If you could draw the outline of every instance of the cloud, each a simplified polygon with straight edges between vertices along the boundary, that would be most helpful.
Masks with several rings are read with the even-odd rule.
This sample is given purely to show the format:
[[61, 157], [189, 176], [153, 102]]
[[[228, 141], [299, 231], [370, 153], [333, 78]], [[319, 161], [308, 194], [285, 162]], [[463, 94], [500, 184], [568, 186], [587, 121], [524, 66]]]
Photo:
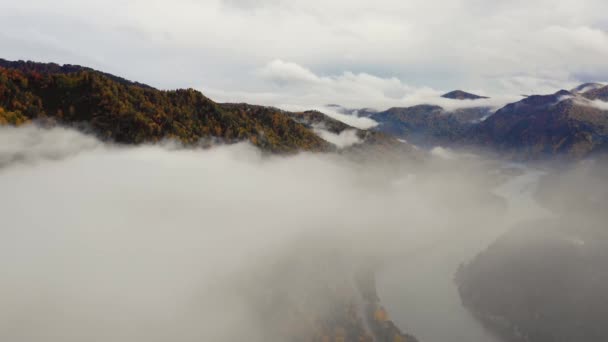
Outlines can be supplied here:
[[[26, 3], [3, 0], [0, 4], [4, 27], [0, 41], [6, 48], [2, 57], [12, 59], [31, 59], [88, 65], [162, 88], [191, 87], [220, 90], [232, 94], [250, 94], [237, 100], [270, 93], [282, 98], [294, 96], [292, 86], [277, 87], [276, 81], [292, 84], [325, 83], [328, 78], [337, 84], [325, 97], [337, 97], [341, 103], [377, 103], [382, 107], [411, 93], [411, 89], [462, 89], [481, 90], [492, 98], [534, 93], [552, 93], [562, 88], [568, 89], [590, 78], [600, 81], [607, 76], [608, 41], [603, 14], [608, 8], [606, 1], [543, 0], [510, 2], [507, 6], [496, 1], [465, 0], [448, 4], [441, 0], [421, 1], [381, 0], [373, 6], [364, 1], [250, 1], [246, 0], [174, 1], [160, 0], [151, 5], [138, 0], [77, 2], [69, 0], [54, 1], [33, 0]], [[321, 106], [327, 102], [316, 102], [323, 87], [302, 93], [299, 101]], [[270, 80], [255, 72], [269, 63]]]
[[608, 111], [608, 102], [603, 101], [598, 99], [599, 100], [592, 100], [577, 98], [576, 101], [579, 104], [587, 106], [596, 108], [604, 111]]
[[325, 129], [321, 128], [315, 128], [314, 131], [323, 139], [333, 144], [340, 149], [352, 146], [361, 143], [361, 139], [357, 135], [357, 130], [345, 130], [337, 134], [330, 132]]
[[370, 129], [376, 127], [378, 123], [372, 119], [367, 117], [361, 116], [357, 114], [345, 114], [329, 106], [315, 106], [311, 107], [304, 105], [293, 105], [279, 104], [278, 106], [285, 110], [291, 111], [295, 111], [316, 110], [325, 114], [329, 117], [344, 123], [352, 127], [364, 130]]
[[[372, 120], [343, 114], [323, 105], [330, 103], [337, 103], [348, 108], [371, 108], [383, 110], [393, 107], [404, 107], [422, 104], [433, 104], [441, 106], [448, 110], [483, 106], [498, 108], [508, 103], [518, 101], [521, 96], [512, 96], [500, 95], [486, 99], [474, 100], [456, 100], [440, 97], [449, 90], [439, 90], [426, 87], [415, 87], [404, 83], [396, 77], [381, 77], [365, 73], [354, 73], [349, 71], [335, 75], [320, 75], [305, 67], [293, 62], [287, 62], [275, 59], [256, 71], [256, 75], [268, 82], [271, 87], [265, 93], [247, 92], [229, 93], [231, 92], [201, 89], [206, 93], [222, 102], [251, 102], [274, 106], [287, 110], [296, 110], [317, 109], [341, 121], [358, 128], [370, 128], [376, 125]], [[482, 91], [474, 91], [481, 95], [487, 95]]]
[[607, 85], [599, 83], [591, 83], [593, 84], [589, 84], [579, 89], [575, 89], [577, 93], [584, 93], [588, 91], [598, 89]]
[[372, 99], [375, 97], [386, 99], [398, 99], [404, 96], [410, 88], [395, 77], [385, 78], [379, 77], [365, 73], [355, 73], [347, 71], [339, 75], [320, 76], [314, 73], [310, 70], [298, 64], [291, 62], [285, 62], [281, 60], [275, 60], [270, 62], [257, 72], [261, 77], [278, 85], [280, 89], [291, 95], [296, 95], [293, 93], [302, 93], [318, 97], [323, 97], [328, 98], [332, 96], [340, 98], [348, 98], [348, 101], [352, 101], [354, 96], [361, 96], [368, 93], [368, 95], [361, 100]]
[[353, 127], [361, 129], [370, 129], [375, 127], [379, 124], [372, 119], [366, 117], [362, 117], [354, 114], [353, 115], [345, 114], [339, 112], [331, 108], [325, 106], [323, 107], [313, 108], [326, 114], [330, 117], [337, 120], [345, 123]]
[[[287, 332], [311, 333], [315, 330], [304, 322], [329, 314], [328, 304], [336, 298], [319, 289], [352, 287], [352, 271], [363, 262], [375, 261], [380, 269], [385, 262], [396, 261], [404, 263], [426, 257], [431, 250], [451, 260], [450, 251], [462, 251], [458, 241], [468, 241], [468, 249], [481, 235], [498, 236], [510, 224], [539, 214], [538, 209], [530, 205], [507, 208], [506, 203], [521, 203], [519, 196], [506, 202], [493, 189], [516, 184], [510, 193], [518, 196], [533, 185], [517, 182], [521, 169], [507, 170], [502, 163], [478, 156], [438, 149], [423, 159], [399, 155], [384, 159], [380, 156], [305, 153], [289, 157], [267, 156], [246, 143], [203, 150], [156, 146], [122, 147], [101, 144], [89, 136], [59, 128], [44, 130], [31, 127], [3, 128], [3, 156], [22, 156], [7, 159], [0, 173], [0, 206], [3, 210], [0, 232], [0, 303], [0, 340], [23, 342], [42, 340], [53, 342], [83, 341], [93, 337], [115, 341], [285, 341]], [[575, 182], [558, 179], [559, 187], [548, 185], [548, 198], [568, 206], [571, 197], [595, 203], [584, 208], [601, 208], [605, 188], [593, 178], [588, 185], [583, 174]], [[289, 313], [295, 311], [307, 318], [292, 324]], [[351, 132], [337, 137], [343, 142], [352, 142]], [[596, 177], [607, 174], [604, 167], [594, 168]], [[455, 269], [440, 268], [450, 280]], [[394, 285], [401, 286], [411, 274]], [[433, 330], [444, 324], [434, 321]], [[586, 216], [598, 214], [587, 209]]]
[[11, 127], [4, 126], [0, 126], [0, 168], [16, 163], [25, 164], [29, 164], [47, 160], [60, 160], [75, 155], [84, 151], [90, 151], [101, 147], [103, 145], [99, 141], [92, 137], [84, 136], [73, 130], [58, 128], [52, 130], [44, 129], [33, 125], [29, 125], [18, 130]]
[[249, 10], [268, 7], [273, 7], [279, 5], [284, 2], [281, 0], [222, 0], [221, 3], [227, 7], [242, 10]]
[[431, 151], [431, 155], [432, 154], [437, 157], [449, 160], [453, 160], [457, 158], [457, 156], [454, 152], [449, 149], [438, 146], [434, 147]]
[[[46, 153], [40, 153], [35, 144], [13, 143], [4, 149], [8, 155], [22, 154], [28, 164], [13, 161], [0, 170], [0, 207], [4, 208], [0, 228], [0, 302], [0, 339], [16, 342], [43, 340], [54, 342], [81, 341], [95, 337], [116, 341], [232, 341], [246, 338], [252, 341], [282, 341], [281, 332], [291, 325], [285, 312], [293, 309], [311, 318], [324, 314], [323, 304], [333, 299], [313, 289], [348, 283], [357, 260], [384, 259], [406, 250], [411, 254], [436, 240], [439, 235], [461, 234], [461, 230], [476, 234], [470, 223], [497, 222], [502, 202], [484, 191], [488, 177], [481, 163], [438, 160], [429, 163], [400, 161], [366, 163], [331, 154], [302, 154], [290, 157], [266, 157], [249, 145], [222, 146], [208, 150], [169, 149], [163, 146], [121, 147], [92, 144], [90, 137], [63, 129], [43, 130], [28, 128], [7, 128], [2, 135], [11, 134], [11, 141], [43, 140]], [[343, 143], [352, 142], [351, 132], [338, 137]], [[288, 302], [273, 302], [288, 292]], [[49, 162], [47, 155], [64, 157]], [[446, 172], [446, 163], [455, 163]]]
[[317, 83], [322, 80], [309, 70], [297, 64], [293, 63], [285, 62], [281, 60], [274, 60], [259, 71], [259, 74], [264, 78], [277, 83], [282, 86], [296, 83], [299, 84], [303, 83], [306, 85], [313, 83]]

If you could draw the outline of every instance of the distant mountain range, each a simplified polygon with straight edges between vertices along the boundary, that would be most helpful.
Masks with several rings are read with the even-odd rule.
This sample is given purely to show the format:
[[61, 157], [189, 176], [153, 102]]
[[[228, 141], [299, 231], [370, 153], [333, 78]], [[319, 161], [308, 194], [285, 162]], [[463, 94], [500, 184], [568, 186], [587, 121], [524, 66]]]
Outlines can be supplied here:
[[590, 99], [599, 99], [608, 88], [604, 87], [583, 93], [575, 93], [563, 90], [551, 95], [540, 95], [530, 96], [518, 102], [509, 104], [472, 128], [465, 139], [469, 142], [491, 146], [501, 151], [529, 158], [535, 158], [550, 155], [563, 155], [575, 158], [582, 158], [591, 154], [605, 151], [608, 147], [608, 105], [604, 109]]
[[[608, 101], [608, 86], [597, 83], [586, 83], [570, 91], [562, 90], [554, 94], [528, 96], [517, 102], [509, 104], [497, 110], [482, 104], [475, 106], [449, 110], [436, 105], [423, 104], [409, 107], [393, 108], [379, 112], [366, 111], [367, 116], [379, 122], [377, 130], [399, 137], [418, 145], [427, 146], [441, 145], [478, 147], [489, 148], [506, 156], [519, 159], [535, 159], [557, 156], [577, 159], [604, 152], [608, 150]], [[449, 99], [474, 101], [486, 98], [462, 91], [454, 91], [441, 96]]]
[[436, 105], [424, 104], [408, 107], [397, 107], [382, 111], [370, 109], [349, 109], [330, 104], [331, 109], [347, 114], [368, 117], [380, 123], [374, 130], [357, 129], [320, 112], [288, 112], [276, 108], [246, 104], [219, 104], [193, 89], [165, 91], [82, 66], [27, 62], [13, 62], [0, 59], [0, 123], [17, 125], [33, 120], [63, 124], [90, 131], [105, 140], [129, 144], [158, 141], [169, 138], [177, 139], [186, 144], [201, 144], [219, 141], [226, 143], [248, 141], [264, 150], [277, 153], [287, 153], [299, 151], [336, 151], [338, 147], [322, 137], [318, 132], [327, 132], [338, 135], [351, 130], [359, 140], [355, 147], [370, 146], [410, 148], [403, 140], [422, 146], [446, 145], [451, 146], [468, 146], [489, 148], [512, 158], [531, 159], [558, 156], [581, 158], [608, 150], [608, 102], [608, 86], [597, 83], [586, 83], [569, 91], [563, 90], [551, 95], [532, 95], [495, 111], [487, 105], [486, 97], [459, 90], [442, 95], [443, 99], [466, 103], [461, 109], [446, 109]]
[[445, 145], [459, 142], [466, 136], [471, 127], [491, 114], [491, 108], [487, 107], [481, 107], [465, 108], [453, 110], [448, 110], [436, 105], [422, 105], [400, 108], [399, 107], [391, 108], [385, 111], [376, 113], [369, 117], [379, 123], [377, 130], [403, 138], [413, 143], [424, 146], [441, 144]]

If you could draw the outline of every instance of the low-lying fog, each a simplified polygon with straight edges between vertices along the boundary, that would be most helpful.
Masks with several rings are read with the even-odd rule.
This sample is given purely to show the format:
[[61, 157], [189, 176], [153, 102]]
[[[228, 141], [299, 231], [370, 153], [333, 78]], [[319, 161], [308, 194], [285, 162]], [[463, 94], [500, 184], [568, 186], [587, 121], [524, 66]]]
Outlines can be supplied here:
[[[323, 298], [310, 298], [310, 288], [346, 281], [360, 262], [373, 259], [382, 273], [382, 265], [405, 263], [437, 255], [463, 240], [470, 256], [486, 247], [472, 242], [478, 235], [495, 234], [509, 223], [547, 213], [541, 207], [512, 205], [496, 189], [528, 171], [516, 168], [505, 168], [503, 163], [468, 154], [431, 153], [425, 158], [352, 159], [345, 155], [303, 153], [295, 156], [266, 156], [247, 144], [200, 149], [183, 149], [173, 143], [138, 147], [121, 147], [102, 144], [91, 137], [61, 127], [49, 130], [32, 127], [0, 129], [0, 324], [0, 340], [13, 342], [126, 341], [257, 341], [280, 340], [283, 308], [264, 299], [273, 292], [287, 293], [303, 312], [323, 309]], [[575, 200], [578, 187], [559, 179], [551, 197]], [[408, 272], [394, 279], [407, 295], [408, 280], [419, 278], [417, 267], [407, 266]], [[441, 310], [442, 303], [427, 302], [418, 307], [396, 308], [394, 303], [385, 303], [389, 310]], [[402, 327], [417, 335], [415, 324]], [[431, 322], [436, 327], [449, 326], [446, 322]]]

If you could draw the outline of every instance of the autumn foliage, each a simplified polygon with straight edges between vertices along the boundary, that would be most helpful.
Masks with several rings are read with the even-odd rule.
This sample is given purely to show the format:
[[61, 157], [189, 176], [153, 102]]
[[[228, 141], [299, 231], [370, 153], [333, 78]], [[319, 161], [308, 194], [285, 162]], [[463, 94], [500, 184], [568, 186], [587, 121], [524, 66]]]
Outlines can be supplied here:
[[216, 140], [226, 143], [249, 141], [255, 145], [273, 152], [289, 152], [301, 150], [319, 151], [328, 149], [329, 145], [304, 125], [296, 122], [279, 109], [269, 107], [245, 105], [223, 105], [215, 103], [194, 89], [163, 91], [141, 84], [128, 81], [118, 77], [82, 67], [26, 62], [11, 62], [0, 60], [0, 124], [20, 125], [31, 120], [48, 121], [84, 129], [94, 133], [105, 140], [128, 144], [155, 142], [169, 138], [176, 139], [187, 145]]

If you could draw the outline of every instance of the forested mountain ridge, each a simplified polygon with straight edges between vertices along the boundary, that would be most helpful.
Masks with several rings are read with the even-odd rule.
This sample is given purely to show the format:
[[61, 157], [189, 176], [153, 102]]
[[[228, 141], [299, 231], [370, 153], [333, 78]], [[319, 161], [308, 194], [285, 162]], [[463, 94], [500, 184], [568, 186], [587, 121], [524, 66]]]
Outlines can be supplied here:
[[69, 74], [84, 71], [93, 72], [107, 77], [112, 80], [125, 85], [136, 85], [144, 88], [153, 89], [154, 88], [146, 84], [131, 81], [124, 78], [83, 66], [67, 64], [61, 65], [54, 63], [41, 63], [30, 61], [10, 61], [0, 58], [0, 68], [12, 69], [19, 70], [23, 72], [34, 72], [44, 74]]
[[591, 100], [597, 100], [608, 101], [608, 86], [604, 86], [600, 84], [599, 84], [594, 87], [591, 87], [586, 91], [582, 93], [582, 96]]
[[18, 125], [28, 121], [49, 119], [60, 124], [79, 127], [91, 131], [104, 140], [128, 144], [155, 142], [169, 138], [178, 140], [186, 144], [197, 144], [206, 139], [217, 139], [227, 143], [247, 141], [265, 150], [273, 152], [318, 151], [332, 150], [332, 145], [322, 139], [304, 125], [293, 120], [281, 110], [270, 107], [244, 105], [231, 107], [219, 105], [194, 89], [185, 89], [166, 91], [157, 89], [84, 67], [27, 62], [11, 62], [0, 60], [0, 124]]
[[423, 145], [448, 144], [458, 143], [466, 135], [470, 128], [491, 114], [491, 108], [482, 106], [478, 107], [464, 108], [448, 110], [436, 105], [431, 105], [424, 104], [408, 107], [397, 107], [373, 114], [371, 118], [380, 123], [376, 130], [404, 138], [413, 143]]
[[525, 159], [534, 159], [559, 155], [574, 159], [584, 158], [593, 154], [608, 151], [608, 111], [590, 102], [589, 98], [601, 98], [602, 87], [589, 93], [577, 94], [564, 90], [548, 95], [534, 95], [517, 102], [509, 104], [499, 110], [468, 132], [465, 140], [473, 144], [490, 146], [503, 153]]

